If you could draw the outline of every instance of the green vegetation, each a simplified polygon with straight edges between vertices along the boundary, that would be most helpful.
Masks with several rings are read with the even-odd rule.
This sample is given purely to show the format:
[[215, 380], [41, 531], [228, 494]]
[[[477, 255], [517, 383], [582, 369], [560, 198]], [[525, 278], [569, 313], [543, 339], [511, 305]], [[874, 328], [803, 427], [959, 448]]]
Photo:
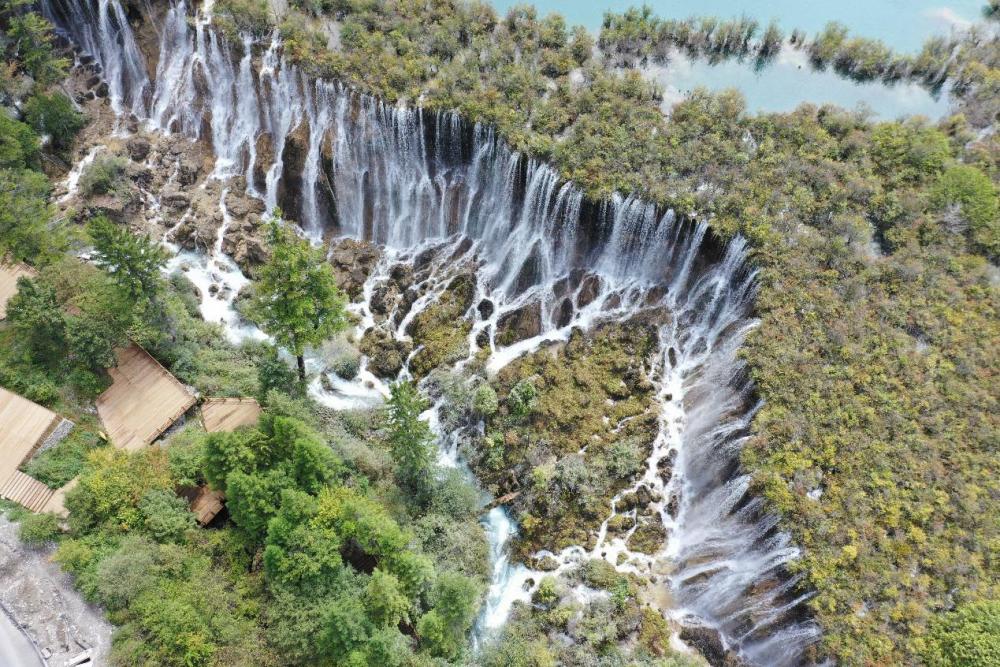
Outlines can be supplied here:
[[345, 299], [337, 287], [332, 268], [326, 261], [324, 250], [299, 237], [276, 218], [271, 221], [269, 229], [271, 256], [261, 269], [254, 291], [254, 300], [249, 309], [250, 316], [283, 347], [287, 348], [296, 358], [300, 383], [306, 381], [304, 356], [305, 348], [321, 343], [346, 327]]
[[[594, 198], [633, 191], [680, 212], [711, 216], [714, 230], [724, 238], [740, 232], [751, 240], [761, 282], [757, 308], [761, 323], [743, 351], [765, 405], [755, 421], [755, 437], [744, 452], [743, 463], [806, 553], [796, 566], [815, 595], [808, 604], [826, 633], [818, 652], [848, 663], [912, 663], [932, 620], [954, 606], [1000, 595], [990, 547], [998, 538], [990, 489], [1000, 413], [990, 381], [1000, 365], [993, 239], [990, 189], [967, 169], [980, 171], [997, 188], [997, 133], [982, 130], [995, 121], [1000, 72], [996, 38], [979, 29], [952, 40], [934, 40], [901, 67], [880, 47], [830, 28], [811, 42], [796, 31], [792, 43], [854, 78], [909, 78], [933, 87], [946, 78], [955, 84], [956, 114], [934, 125], [920, 119], [875, 123], [863, 113], [805, 105], [790, 113], [749, 115], [738, 93], [696, 91], [664, 118], [658, 92], [635, 72], [612, 73], [577, 48], [556, 19], [542, 19], [523, 6], [500, 18], [482, 4], [442, 3], [301, 3], [280, 23], [288, 53], [312, 73], [337, 77], [391, 101], [420, 99], [429, 108], [455, 108], [472, 120], [494, 124], [515, 147], [547, 159]], [[341, 50], [331, 53], [312, 18], [333, 11], [341, 21]], [[496, 436], [485, 439], [480, 470], [502, 469], [508, 444]], [[656, 35], [625, 20], [607, 21], [641, 55], [643, 39]], [[740, 53], [745, 31], [718, 42]], [[576, 80], [549, 61], [579, 68]], [[822, 487], [819, 501], [805, 494]], [[605, 45], [621, 40], [609, 32]]]
[[48, 135], [51, 139], [53, 148], [59, 151], [65, 151], [69, 149], [75, 136], [86, 124], [85, 117], [73, 107], [71, 100], [64, 94], [60, 92], [56, 92], [49, 94], [40, 93], [29, 98], [25, 104], [24, 113], [29, 124], [41, 135]]

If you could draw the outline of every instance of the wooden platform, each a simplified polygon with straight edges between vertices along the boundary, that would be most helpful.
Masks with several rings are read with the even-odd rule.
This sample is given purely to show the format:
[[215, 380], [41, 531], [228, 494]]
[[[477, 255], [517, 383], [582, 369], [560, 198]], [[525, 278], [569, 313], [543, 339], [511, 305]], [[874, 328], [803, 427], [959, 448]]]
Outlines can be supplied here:
[[60, 417], [53, 412], [31, 401], [0, 387], [0, 484], [4, 483], [33, 452], [50, 432], [60, 422]]
[[55, 491], [39, 481], [15, 469], [13, 473], [0, 488], [0, 497], [17, 503], [34, 512], [39, 512], [46, 508]]
[[116, 350], [117, 366], [108, 370], [114, 383], [96, 400], [97, 410], [110, 440], [114, 446], [131, 451], [137, 450], [150, 444], [183, 415], [196, 401], [195, 396], [145, 351], [133, 343], [127, 347]]
[[230, 432], [244, 426], [254, 425], [258, 422], [261, 412], [260, 406], [254, 398], [209, 398], [204, 400], [201, 407], [202, 418], [204, 427], [207, 432]]
[[0, 261], [0, 321], [6, 318], [6, 307], [8, 302], [17, 292], [17, 280], [22, 276], [29, 277], [33, 277], [38, 274], [33, 268], [21, 263], [6, 264]]
[[208, 525], [223, 508], [224, 494], [219, 491], [215, 491], [206, 486], [203, 486], [198, 489], [198, 493], [190, 505], [190, 509], [196, 516], [197, 521], [203, 526]]

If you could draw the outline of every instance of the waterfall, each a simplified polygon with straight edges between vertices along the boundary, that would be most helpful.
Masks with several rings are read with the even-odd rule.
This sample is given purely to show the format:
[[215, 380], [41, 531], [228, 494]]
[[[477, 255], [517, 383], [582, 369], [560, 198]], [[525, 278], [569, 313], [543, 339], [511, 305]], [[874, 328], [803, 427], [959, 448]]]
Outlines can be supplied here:
[[[299, 221], [312, 236], [334, 235], [374, 241], [395, 258], [429, 244], [447, 248], [435, 269], [446, 271], [450, 256], [476, 258], [476, 303], [489, 303], [491, 308], [471, 309], [470, 359], [482, 345], [488, 348], [487, 369], [494, 371], [547, 341], [568, 340], [571, 330], [610, 320], [627, 321], [641, 310], [658, 307], [669, 313], [659, 331], [660, 345], [653, 374], [661, 407], [659, 431], [640, 483], [659, 493], [658, 511], [668, 537], [661, 552], [652, 556], [629, 552], [623, 537], [609, 537], [604, 521], [594, 550], [574, 547], [554, 556], [564, 569], [583, 557], [604, 557], [620, 569], [648, 573], [665, 560], [671, 568], [665, 580], [676, 608], [667, 611], [683, 623], [717, 629], [724, 644], [753, 664], [781, 667], [805, 663], [805, 650], [819, 638], [819, 629], [806, 617], [797, 581], [785, 568], [800, 553], [762, 502], [748, 493], [749, 478], [739, 470], [738, 456], [758, 406], [739, 349], [753, 322], [754, 276], [742, 238], [722, 245], [704, 222], [681, 219], [635, 196], [617, 196], [595, 203], [547, 165], [515, 152], [490, 126], [466, 122], [455, 113], [394, 106], [335, 82], [311, 79], [283, 59], [279, 39], [260, 46], [248, 38], [231, 44], [212, 28], [206, 12], [192, 20], [185, 0], [174, 1], [160, 26], [160, 59], [151, 85], [118, 0], [42, 0], [46, 15], [114, 78], [112, 99], [118, 111], [135, 113], [152, 129], [212, 144], [216, 156], [215, 177], [245, 176], [247, 190]], [[484, 626], [502, 624], [513, 598], [523, 597], [524, 571], [510, 564], [501, 548], [516, 528], [500, 509], [488, 515], [496, 571]], [[540, 305], [541, 332], [506, 347], [495, 341], [499, 319], [529, 304]], [[364, 288], [365, 301], [370, 300], [377, 271]], [[672, 461], [672, 474], [662, 474], [663, 461]], [[364, 326], [372, 322], [362, 303]]]

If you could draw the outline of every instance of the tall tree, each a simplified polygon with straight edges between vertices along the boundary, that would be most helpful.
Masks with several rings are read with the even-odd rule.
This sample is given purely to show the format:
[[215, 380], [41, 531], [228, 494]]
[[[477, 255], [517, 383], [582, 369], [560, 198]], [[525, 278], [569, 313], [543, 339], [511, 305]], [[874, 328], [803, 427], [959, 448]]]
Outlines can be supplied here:
[[276, 217], [270, 221], [269, 236], [272, 256], [261, 270], [255, 297], [250, 309], [251, 316], [265, 332], [274, 337], [279, 344], [289, 349], [296, 357], [300, 382], [306, 379], [304, 353], [307, 347], [317, 345], [347, 326], [345, 299], [337, 287], [333, 272], [322, 249], [313, 247], [308, 241], [299, 237]]
[[397, 475], [402, 485], [417, 495], [418, 499], [423, 503], [432, 480], [433, 466], [434, 436], [428, 424], [420, 418], [420, 414], [426, 407], [426, 402], [415, 385], [407, 380], [392, 384], [390, 398], [388, 402], [390, 430], [390, 445], [397, 468]]
[[137, 305], [145, 306], [155, 301], [161, 285], [160, 271], [167, 261], [167, 252], [146, 235], [140, 236], [134, 234], [124, 226], [114, 224], [104, 216], [98, 216], [91, 220], [89, 230], [95, 246], [95, 263], [107, 272], [118, 286]]

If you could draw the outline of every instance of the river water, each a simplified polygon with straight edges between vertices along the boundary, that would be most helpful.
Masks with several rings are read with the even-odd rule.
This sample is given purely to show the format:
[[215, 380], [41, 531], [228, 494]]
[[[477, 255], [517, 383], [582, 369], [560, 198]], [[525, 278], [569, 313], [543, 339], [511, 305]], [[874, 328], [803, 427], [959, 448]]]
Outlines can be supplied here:
[[[936, 98], [916, 84], [885, 85], [877, 82], [858, 84], [830, 72], [811, 71], [803, 53], [786, 47], [771, 67], [756, 72], [750, 64], [729, 61], [715, 65], [678, 56], [665, 68], [658, 68], [652, 73], [665, 89], [665, 103], [667, 107], [684, 98], [695, 87], [702, 86], [714, 90], [736, 88], [742, 92], [751, 111], [789, 111], [802, 102], [833, 103], [849, 109], [864, 105], [880, 117], [887, 118], [918, 114], [933, 118], [943, 116], [949, 108], [946, 96]], [[983, 0], [846, 0], [836, 3], [813, 0], [654, 0], [646, 2], [657, 16], [674, 19], [710, 15], [725, 19], [738, 17], [743, 14], [756, 18], [763, 25], [774, 18], [787, 34], [799, 27], [812, 36], [830, 21], [842, 22], [855, 35], [880, 39], [894, 49], [904, 52], [917, 52], [928, 37], [961, 29], [979, 18]], [[604, 11], [620, 11], [643, 3], [637, 0], [602, 0], [595, 2], [580, 2], [573, 0], [540, 0], [533, 3], [541, 15], [553, 12], [561, 13], [569, 24], [581, 24], [595, 32], [599, 31]], [[495, 0], [491, 3], [502, 13], [519, 3], [515, 0]]]

